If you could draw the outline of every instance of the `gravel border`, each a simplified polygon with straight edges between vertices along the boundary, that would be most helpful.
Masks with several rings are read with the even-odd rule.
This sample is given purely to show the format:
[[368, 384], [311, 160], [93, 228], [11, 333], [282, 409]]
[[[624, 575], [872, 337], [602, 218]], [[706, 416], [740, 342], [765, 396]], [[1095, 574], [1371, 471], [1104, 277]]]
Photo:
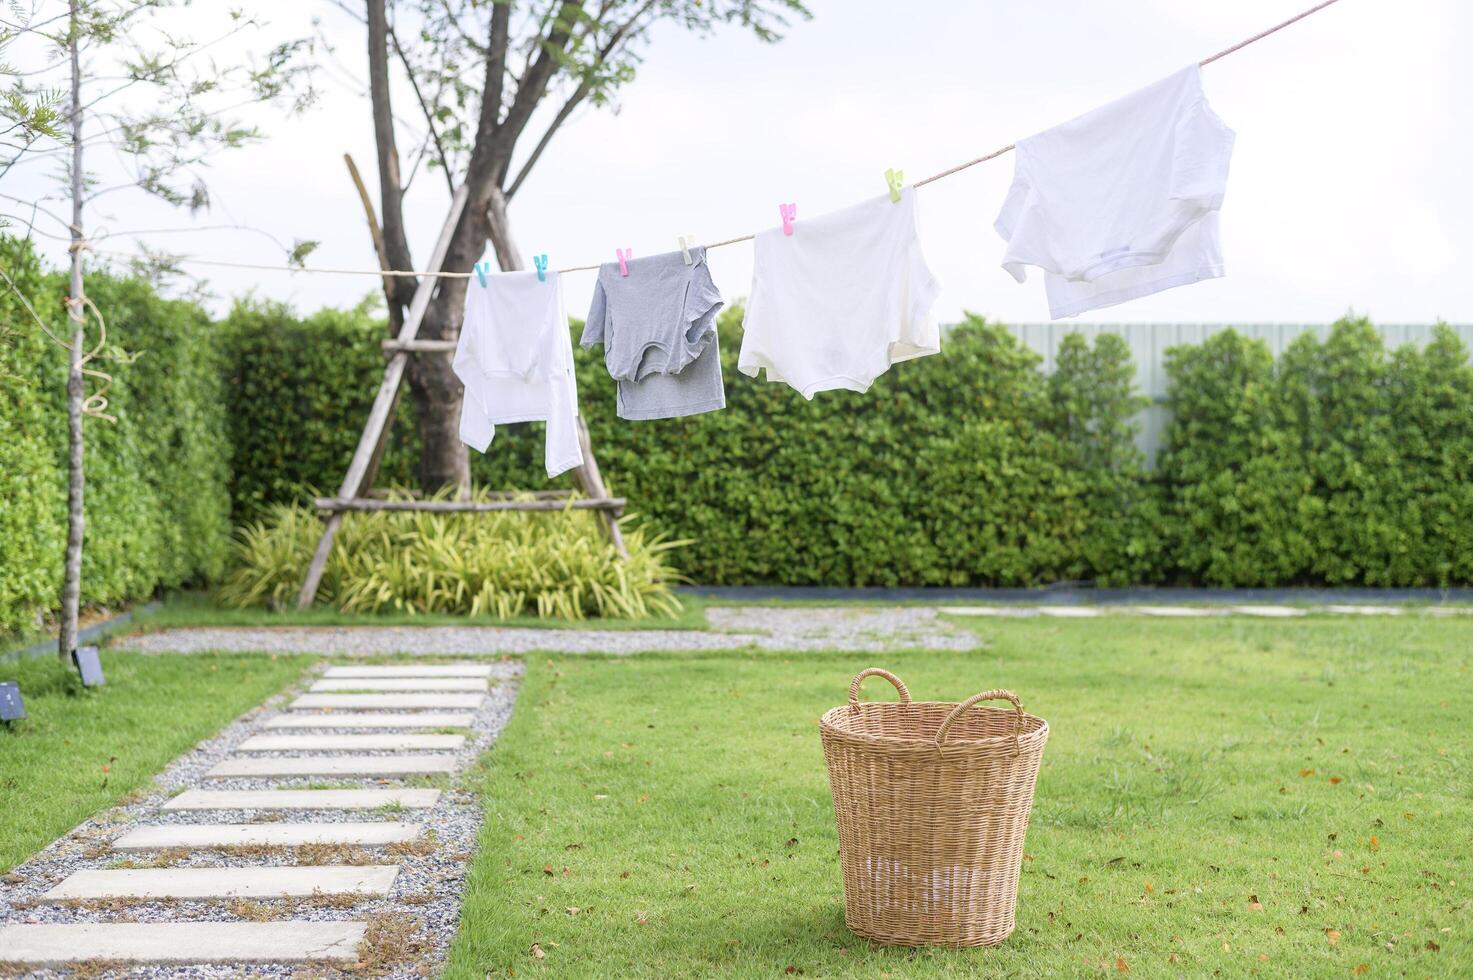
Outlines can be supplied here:
[[[371, 919], [379, 915], [407, 915], [419, 920], [408, 941], [419, 946], [412, 958], [375, 975], [409, 980], [440, 970], [459, 921], [464, 876], [475, 851], [485, 808], [463, 785], [466, 771], [495, 739], [511, 716], [522, 673], [520, 661], [495, 663], [486, 705], [474, 712], [466, 744], [454, 754], [458, 772], [452, 777], [393, 779], [332, 777], [333, 788], [365, 788], [431, 785], [444, 789], [435, 807], [398, 812], [307, 810], [160, 811], [159, 807], [183, 789], [306, 788], [327, 781], [310, 779], [205, 779], [205, 773], [228, 756], [243, 739], [262, 732], [261, 724], [278, 713], [329, 665], [320, 663], [291, 690], [274, 696], [171, 763], [144, 797], [93, 816], [0, 879], [0, 924], [100, 922], [252, 921], [261, 917], [318, 921]], [[162, 859], [172, 867], [260, 867], [298, 864], [295, 849], [223, 850], [111, 852], [109, 843], [140, 824], [246, 823], [262, 820], [289, 822], [397, 821], [423, 824], [434, 845], [426, 854], [392, 846], [352, 846], [326, 863], [398, 864], [400, 870], [388, 895], [340, 907], [310, 899], [249, 902], [211, 901], [33, 904], [33, 900], [75, 871], [114, 867], [129, 860], [144, 867]], [[302, 964], [220, 965], [123, 967], [89, 975], [112, 977], [184, 978], [265, 977], [303, 977]], [[42, 970], [21, 975], [40, 978], [63, 977], [68, 971]], [[307, 975], [340, 975], [341, 970], [313, 965]], [[365, 729], [326, 729], [313, 733], [363, 733]]]
[[755, 649], [790, 652], [833, 650], [883, 652], [909, 649], [970, 651], [986, 645], [974, 634], [942, 618], [935, 607], [754, 607], [712, 607], [706, 611], [711, 630], [579, 630], [530, 628], [413, 626], [291, 627], [221, 627], [175, 628], [116, 639], [112, 649], [152, 652], [304, 652], [342, 657], [406, 654], [440, 656], [499, 656], [543, 652], [619, 654], [650, 652]]

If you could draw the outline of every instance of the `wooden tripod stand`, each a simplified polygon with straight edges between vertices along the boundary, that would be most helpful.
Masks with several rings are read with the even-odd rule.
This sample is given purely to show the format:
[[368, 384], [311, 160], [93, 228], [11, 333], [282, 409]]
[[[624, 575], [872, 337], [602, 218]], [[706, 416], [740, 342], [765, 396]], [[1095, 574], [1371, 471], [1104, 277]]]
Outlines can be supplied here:
[[[415, 339], [439, 280], [429, 275], [420, 280], [398, 337], [382, 343], [389, 361], [350, 465], [336, 497], [315, 499], [315, 505], [325, 516], [325, 525], [298, 596], [297, 608], [308, 608], [315, 600], [336, 535], [345, 514], [350, 511], [384, 510], [449, 512], [530, 511], [560, 511], [568, 508], [597, 510], [620, 558], [627, 558], [627, 551], [617, 522], [626, 502], [609, 496], [593, 454], [587, 428], [580, 415], [576, 424], [584, 462], [574, 473], [584, 497], [575, 500], [570, 491], [536, 491], [530, 500], [510, 499], [518, 495], [509, 491], [496, 494], [488, 501], [386, 501], [368, 495], [377, 474], [410, 355], [449, 356], [456, 349], [456, 341]], [[466, 203], [467, 189], [463, 186], [454, 194], [446, 222], [435, 245], [429, 268], [439, 272]]]

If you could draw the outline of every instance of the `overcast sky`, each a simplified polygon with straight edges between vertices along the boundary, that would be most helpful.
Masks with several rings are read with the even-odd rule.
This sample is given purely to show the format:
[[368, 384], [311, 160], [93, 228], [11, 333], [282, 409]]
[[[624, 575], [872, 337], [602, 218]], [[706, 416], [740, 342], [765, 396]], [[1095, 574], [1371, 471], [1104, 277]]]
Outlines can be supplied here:
[[[644, 255], [675, 249], [679, 233], [713, 241], [776, 224], [779, 201], [796, 201], [800, 220], [884, 192], [883, 170], [894, 165], [916, 179], [1088, 111], [1307, 7], [1311, 0], [1058, 0], [895, 3], [891, 0], [809, 0], [815, 17], [772, 46], [732, 29], [706, 39], [661, 29], [617, 113], [586, 109], [566, 126], [511, 206], [514, 228], [524, 253], [548, 252], [554, 267], [612, 260], [616, 246]], [[1204, 70], [1208, 99], [1238, 135], [1222, 223], [1228, 277], [1173, 290], [1090, 315], [1089, 322], [1329, 322], [1351, 308], [1382, 322], [1473, 322], [1473, 60], [1461, 54], [1473, 16], [1458, 0], [1345, 0]], [[261, 0], [255, 4], [280, 35], [309, 32], [315, 15], [338, 49], [320, 77], [323, 101], [302, 120], [261, 119], [268, 142], [218, 159], [209, 176], [216, 205], [196, 223], [248, 222], [284, 239], [321, 239], [309, 265], [373, 269], [376, 261], [341, 154], [351, 151], [370, 182], [375, 174], [360, 25], [319, 0]], [[998, 266], [1003, 246], [990, 226], [1013, 172], [1010, 154], [920, 190], [924, 250], [945, 288], [936, 312], [949, 321], [965, 309], [1013, 323], [1048, 319], [1041, 280], [1018, 285]], [[301, 310], [352, 303], [377, 286], [375, 279], [197, 268], [223, 298], [247, 292], [289, 300]], [[205, 258], [280, 264], [282, 252], [257, 236], [225, 231], [145, 237], [153, 244]], [[442, 221], [447, 198], [441, 177], [421, 174], [411, 189], [411, 240], [421, 266]], [[100, 221], [113, 230], [188, 226], [188, 216], [117, 195]], [[752, 252], [746, 243], [711, 253], [713, 276], [729, 300], [748, 294]], [[581, 317], [592, 289], [591, 273], [566, 278], [568, 310]], [[7, 179], [6, 193], [25, 197], [48, 189], [35, 168]]]

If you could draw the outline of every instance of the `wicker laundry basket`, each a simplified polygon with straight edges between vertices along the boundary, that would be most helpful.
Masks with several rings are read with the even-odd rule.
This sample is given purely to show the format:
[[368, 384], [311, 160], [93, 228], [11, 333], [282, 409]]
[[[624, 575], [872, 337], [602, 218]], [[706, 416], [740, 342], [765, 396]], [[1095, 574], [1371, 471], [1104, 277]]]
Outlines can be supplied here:
[[[983, 946], [1000, 943], [1013, 931], [1024, 839], [1048, 727], [1043, 719], [1024, 713], [1016, 696], [1002, 689], [983, 692], [961, 703], [913, 702], [903, 681], [888, 671], [872, 667], [859, 673], [851, 683], [848, 705], [826, 711], [819, 723], [837, 818], [847, 926], [859, 935], [885, 943], [903, 945]], [[901, 702], [859, 703], [859, 685], [871, 675], [883, 676], [899, 690]], [[1010, 700], [1013, 710], [974, 706], [986, 700]]]

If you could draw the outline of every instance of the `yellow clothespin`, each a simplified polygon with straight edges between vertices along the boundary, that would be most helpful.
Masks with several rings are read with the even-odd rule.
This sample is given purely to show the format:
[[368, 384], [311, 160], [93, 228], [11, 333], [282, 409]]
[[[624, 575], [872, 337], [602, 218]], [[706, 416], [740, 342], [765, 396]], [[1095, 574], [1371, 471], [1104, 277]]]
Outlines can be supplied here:
[[901, 189], [903, 185], [903, 170], [893, 168], [885, 170], [885, 177], [892, 202], [897, 203], [901, 201]]

